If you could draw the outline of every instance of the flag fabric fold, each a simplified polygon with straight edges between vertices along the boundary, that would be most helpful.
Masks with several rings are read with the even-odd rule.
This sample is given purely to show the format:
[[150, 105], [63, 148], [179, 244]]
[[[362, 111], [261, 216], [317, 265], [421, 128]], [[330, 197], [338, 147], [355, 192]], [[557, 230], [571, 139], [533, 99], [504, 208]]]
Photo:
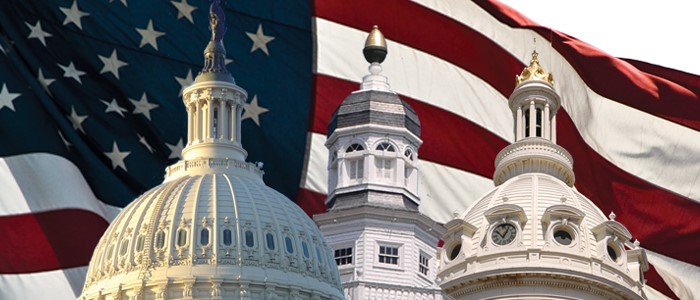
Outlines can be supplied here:
[[[327, 183], [325, 136], [329, 117], [346, 95], [358, 89], [361, 78], [369, 71], [361, 53], [368, 30], [377, 24], [388, 40], [389, 55], [383, 66], [392, 88], [419, 113], [424, 143], [419, 152], [421, 179], [421, 211], [439, 222], [447, 222], [455, 211], [462, 211], [492, 188], [495, 154], [513, 140], [512, 114], [505, 103], [514, 87], [514, 77], [525, 67], [533, 50], [538, 50], [542, 66], [552, 73], [564, 106], [557, 116], [557, 142], [573, 154], [577, 188], [607, 214], [612, 210], [647, 251], [652, 268], [647, 274], [650, 299], [700, 297], [700, 258], [695, 254], [700, 248], [700, 163], [700, 77], [640, 61], [615, 58], [571, 36], [537, 24], [503, 4], [491, 1], [385, 0], [325, 1], [225, 2], [228, 31], [224, 41], [228, 53], [227, 66], [239, 84], [250, 94], [243, 118], [243, 143], [249, 154], [248, 160], [264, 162], [265, 182], [295, 201], [310, 214], [323, 212]], [[203, 63], [202, 52], [209, 38], [207, 0], [184, 0], [159, 2], [59, 0], [26, 1], [10, 0], [0, 4], [0, 231], [7, 242], [0, 246], [0, 299], [32, 298], [37, 299], [72, 298], [79, 294], [93, 246], [120, 208], [162, 180], [165, 166], [177, 160], [185, 143], [186, 119], [179, 92], [193, 80]], [[40, 291], [34, 288], [39, 281], [52, 283]]]

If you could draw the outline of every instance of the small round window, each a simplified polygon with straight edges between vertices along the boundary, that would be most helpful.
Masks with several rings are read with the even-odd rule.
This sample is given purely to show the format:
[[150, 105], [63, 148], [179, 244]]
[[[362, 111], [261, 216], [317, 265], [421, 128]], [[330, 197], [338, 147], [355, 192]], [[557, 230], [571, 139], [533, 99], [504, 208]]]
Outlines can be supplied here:
[[459, 254], [461, 251], [462, 246], [461, 243], [452, 247], [452, 249], [451, 249], [448, 257], [450, 260], [454, 260]]
[[553, 235], [554, 239], [558, 244], [565, 245], [569, 245], [571, 244], [573, 240], [572, 236], [568, 231], [561, 229], [556, 229]]

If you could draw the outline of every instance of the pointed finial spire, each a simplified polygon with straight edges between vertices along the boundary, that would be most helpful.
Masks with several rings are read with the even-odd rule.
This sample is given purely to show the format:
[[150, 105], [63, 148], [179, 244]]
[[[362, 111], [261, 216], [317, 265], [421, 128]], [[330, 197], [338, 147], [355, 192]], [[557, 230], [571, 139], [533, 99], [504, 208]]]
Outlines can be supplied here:
[[532, 80], [537, 80], [544, 81], [553, 86], [553, 76], [549, 73], [544, 70], [539, 63], [538, 59], [538, 55], [537, 51], [533, 51], [531, 60], [530, 65], [523, 70], [520, 75], [516, 75], [516, 85], [518, 85], [525, 81]]
[[383, 35], [376, 24], [373, 28], [366, 40], [364, 50], [363, 48], [363, 53], [366, 59], [370, 63], [382, 63], [386, 57], [387, 53], [388, 53], [385, 39]]
[[195, 79], [195, 82], [212, 81], [223, 81], [235, 83], [233, 76], [227, 71], [225, 64], [226, 51], [223, 44], [223, 39], [227, 30], [225, 25], [226, 19], [224, 11], [221, 7], [220, 0], [213, 0], [209, 10], [211, 38], [207, 46], [204, 51], [205, 62], [202, 70]]

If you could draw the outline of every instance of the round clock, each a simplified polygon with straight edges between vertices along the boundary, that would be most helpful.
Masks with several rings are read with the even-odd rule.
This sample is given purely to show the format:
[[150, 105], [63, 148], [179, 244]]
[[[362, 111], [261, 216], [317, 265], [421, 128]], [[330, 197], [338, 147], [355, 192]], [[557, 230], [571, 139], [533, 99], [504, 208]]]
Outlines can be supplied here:
[[495, 227], [491, 235], [491, 240], [498, 245], [506, 245], [512, 242], [515, 238], [517, 234], [517, 229], [511, 224], [507, 223], [503, 223]]

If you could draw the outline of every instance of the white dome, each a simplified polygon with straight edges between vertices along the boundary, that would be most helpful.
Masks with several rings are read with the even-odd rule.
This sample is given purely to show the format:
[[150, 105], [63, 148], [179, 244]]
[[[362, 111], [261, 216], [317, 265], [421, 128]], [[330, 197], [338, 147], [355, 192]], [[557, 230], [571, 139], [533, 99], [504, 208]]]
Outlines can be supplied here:
[[[475, 300], [483, 297], [477, 291], [491, 289], [483, 285], [512, 285], [500, 281], [511, 282], [517, 277], [521, 285], [544, 286], [551, 285], [551, 290], [562, 288], [579, 297], [597, 299], [589, 294], [595, 294], [603, 298], [639, 299], [643, 282], [635, 256], [640, 250], [630, 242], [631, 235], [620, 223], [609, 219], [588, 199], [556, 177], [543, 173], [526, 173], [511, 178], [493, 190], [447, 224], [448, 232], [443, 238], [444, 246], [441, 252], [439, 278], [442, 287], [451, 295], [473, 295]], [[539, 294], [544, 299], [560, 299], [551, 297]]]
[[342, 299], [337, 269], [319, 229], [299, 207], [282, 195], [264, 184], [262, 180], [262, 172], [251, 164], [225, 160], [201, 159], [201, 168], [191, 167], [199, 161], [187, 161], [192, 169], [215, 170], [209, 173], [176, 177], [150, 190], [127, 206], [107, 230], [97, 246], [91, 261], [83, 294], [83, 299], [103, 299], [98, 296], [107, 294], [146, 295], [144, 299], [212, 298], [237, 299], [247, 295], [255, 299], [276, 295], [285, 298], [296, 295], [300, 299]]

